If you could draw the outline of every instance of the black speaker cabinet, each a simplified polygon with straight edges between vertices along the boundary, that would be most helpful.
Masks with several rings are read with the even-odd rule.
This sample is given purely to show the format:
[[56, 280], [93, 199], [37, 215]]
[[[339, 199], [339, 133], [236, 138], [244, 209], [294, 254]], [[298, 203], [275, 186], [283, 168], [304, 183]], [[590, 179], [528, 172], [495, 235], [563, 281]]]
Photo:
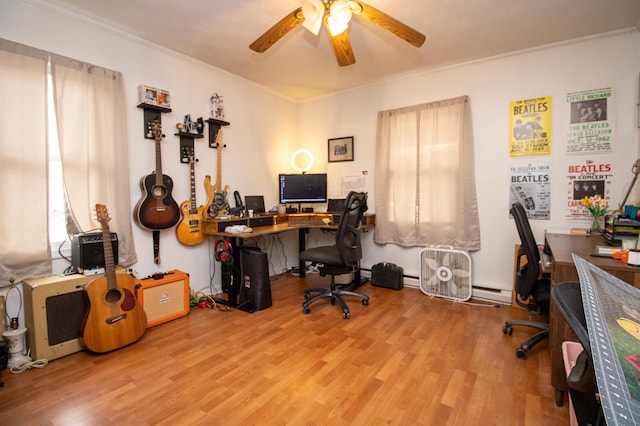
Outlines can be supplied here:
[[[89, 233], [75, 234], [71, 236], [72, 265], [75, 271], [82, 273], [86, 269], [92, 269], [105, 266], [102, 232], [96, 232], [94, 233]], [[114, 261], [117, 265], [118, 259], [118, 239], [116, 233], [111, 233], [111, 239]]]
[[272, 306], [272, 300], [267, 255], [258, 248], [250, 246], [245, 246], [240, 249], [240, 255], [242, 282], [240, 292], [240, 305], [246, 304], [248, 311], [252, 312], [268, 308]]
[[83, 286], [99, 275], [90, 277], [77, 274], [65, 276], [56, 276], [34, 279], [27, 279], [23, 280], [25, 319], [27, 329], [27, 346], [31, 351], [31, 358], [36, 359], [42, 359], [53, 360], [84, 349], [83, 334], [83, 323], [88, 308], [83, 293]]

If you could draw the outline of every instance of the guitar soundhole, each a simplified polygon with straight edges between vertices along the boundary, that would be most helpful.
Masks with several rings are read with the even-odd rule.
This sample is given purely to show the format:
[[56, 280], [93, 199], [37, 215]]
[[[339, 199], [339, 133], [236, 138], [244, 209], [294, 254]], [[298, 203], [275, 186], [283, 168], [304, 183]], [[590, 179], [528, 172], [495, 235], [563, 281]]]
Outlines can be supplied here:
[[121, 298], [121, 294], [119, 290], [117, 289], [111, 289], [113, 290], [108, 290], [105, 296], [105, 301], [108, 303], [117, 303]]
[[159, 198], [164, 198], [166, 194], [166, 191], [164, 187], [160, 186], [154, 186], [153, 189], [153, 196]]

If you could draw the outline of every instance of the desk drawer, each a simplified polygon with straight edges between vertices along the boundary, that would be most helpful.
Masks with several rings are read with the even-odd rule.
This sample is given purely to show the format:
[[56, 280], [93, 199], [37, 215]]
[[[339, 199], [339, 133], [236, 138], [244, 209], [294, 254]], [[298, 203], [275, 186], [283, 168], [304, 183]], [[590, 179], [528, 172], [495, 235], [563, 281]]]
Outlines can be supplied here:
[[220, 232], [225, 232], [225, 229], [230, 226], [239, 225], [247, 225], [247, 220], [245, 219], [239, 219], [237, 220], [227, 220], [220, 222], [217, 223], [217, 231]]
[[252, 228], [264, 226], [273, 226], [274, 224], [274, 220], [275, 216], [264, 216], [262, 217], [257, 217], [249, 218], [249, 224], [248, 226]]

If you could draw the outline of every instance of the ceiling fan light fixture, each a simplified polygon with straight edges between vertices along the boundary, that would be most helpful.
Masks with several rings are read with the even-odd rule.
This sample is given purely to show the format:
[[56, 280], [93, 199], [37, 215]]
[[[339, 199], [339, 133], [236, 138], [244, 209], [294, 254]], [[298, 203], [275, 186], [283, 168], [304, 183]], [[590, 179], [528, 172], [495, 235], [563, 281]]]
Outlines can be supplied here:
[[304, 27], [315, 35], [318, 35], [320, 29], [322, 24], [322, 20], [325, 11], [325, 7], [322, 0], [306, 0], [302, 7], [302, 14], [304, 18], [302, 25]]
[[329, 15], [326, 17], [330, 35], [334, 37], [347, 30], [349, 21], [350, 21], [352, 14], [351, 10], [346, 0], [335, 0], [331, 2], [329, 9]]

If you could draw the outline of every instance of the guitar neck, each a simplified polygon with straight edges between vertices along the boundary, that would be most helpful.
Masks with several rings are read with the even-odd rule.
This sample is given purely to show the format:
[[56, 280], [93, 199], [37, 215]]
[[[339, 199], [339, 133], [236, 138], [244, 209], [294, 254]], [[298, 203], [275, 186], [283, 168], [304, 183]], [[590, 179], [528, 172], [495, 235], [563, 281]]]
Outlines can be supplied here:
[[105, 263], [105, 275], [107, 279], [108, 287], [110, 290], [117, 289], [117, 284], [115, 270], [115, 264], [112, 247], [111, 237], [111, 233], [108, 228], [103, 227], [102, 233], [103, 243], [103, 247]]
[[217, 163], [216, 182], [214, 188], [218, 192], [222, 192], [221, 167], [222, 169], [222, 148], [223, 150], [222, 135], [223, 132], [221, 128], [217, 133], [216, 138], [217, 159]]
[[155, 140], [155, 158], [156, 186], [163, 186], [163, 176], [161, 156], [161, 138], [156, 137]]
[[191, 191], [190, 204], [191, 212], [193, 212], [197, 211], [196, 203], [196, 199], [195, 176], [195, 170], [194, 166], [195, 160], [192, 159], [190, 162], [190, 181]]

